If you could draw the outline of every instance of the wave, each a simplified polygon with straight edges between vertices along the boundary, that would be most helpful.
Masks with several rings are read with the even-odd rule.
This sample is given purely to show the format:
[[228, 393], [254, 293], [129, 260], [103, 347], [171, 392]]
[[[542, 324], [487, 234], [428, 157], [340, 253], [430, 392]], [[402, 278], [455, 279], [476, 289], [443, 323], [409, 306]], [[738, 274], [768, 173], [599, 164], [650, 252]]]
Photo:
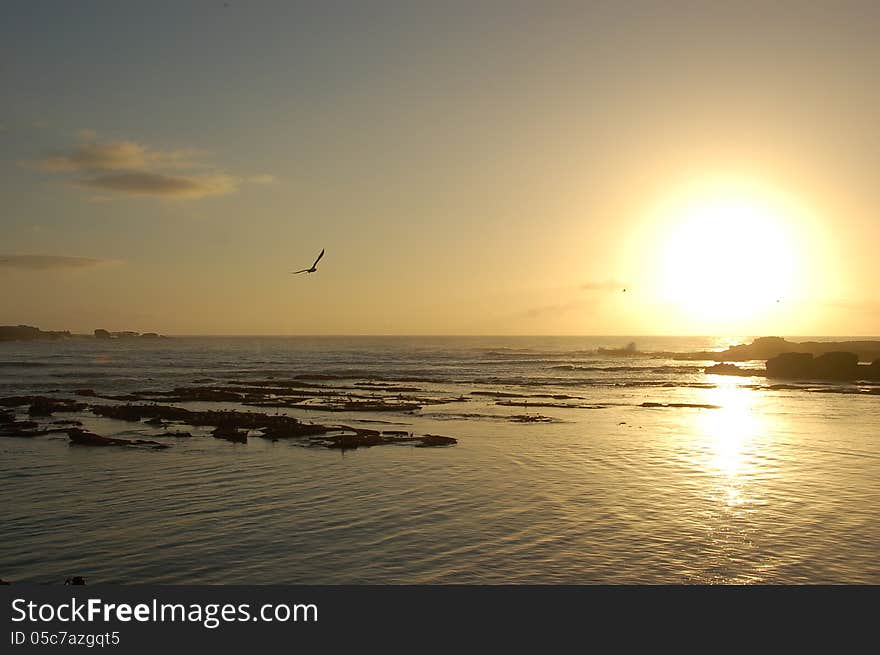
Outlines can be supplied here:
[[681, 366], [581, 366], [568, 364], [566, 365], [557, 365], [549, 367], [550, 370], [585, 371], [626, 372], [651, 373], [678, 374], [698, 373], [703, 371], [704, 367], [691, 365]]

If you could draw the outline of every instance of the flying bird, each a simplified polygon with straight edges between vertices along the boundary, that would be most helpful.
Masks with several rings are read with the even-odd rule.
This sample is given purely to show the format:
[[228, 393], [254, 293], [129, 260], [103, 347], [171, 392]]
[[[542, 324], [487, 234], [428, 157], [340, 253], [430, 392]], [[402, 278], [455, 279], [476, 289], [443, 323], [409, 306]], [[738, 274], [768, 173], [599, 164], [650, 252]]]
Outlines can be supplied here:
[[297, 271], [291, 273], [291, 274], [308, 273], [313, 273], [317, 271], [316, 267], [318, 263], [324, 255], [324, 249], [322, 249], [319, 255], [315, 261], [310, 268], [304, 269]]

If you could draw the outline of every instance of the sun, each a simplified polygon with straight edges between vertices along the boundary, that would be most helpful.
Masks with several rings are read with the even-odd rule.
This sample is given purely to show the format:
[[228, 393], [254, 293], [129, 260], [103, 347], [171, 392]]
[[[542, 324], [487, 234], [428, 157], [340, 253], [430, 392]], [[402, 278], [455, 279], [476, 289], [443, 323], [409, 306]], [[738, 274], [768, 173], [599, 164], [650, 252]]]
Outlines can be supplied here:
[[662, 248], [660, 291], [663, 299], [682, 308], [695, 319], [736, 320], [756, 318], [778, 304], [791, 298], [795, 285], [796, 263], [794, 239], [788, 232], [781, 216], [754, 198], [742, 197], [710, 197], [700, 201], [682, 211], [677, 224], [673, 225]]
[[699, 182], [680, 189], [654, 210], [638, 256], [638, 265], [644, 273], [648, 295], [657, 308], [658, 319], [667, 323], [674, 322], [689, 333], [712, 333], [733, 330], [757, 330], [776, 325], [804, 296], [807, 264], [809, 227], [799, 207], [786, 195], [756, 183], [725, 179]]

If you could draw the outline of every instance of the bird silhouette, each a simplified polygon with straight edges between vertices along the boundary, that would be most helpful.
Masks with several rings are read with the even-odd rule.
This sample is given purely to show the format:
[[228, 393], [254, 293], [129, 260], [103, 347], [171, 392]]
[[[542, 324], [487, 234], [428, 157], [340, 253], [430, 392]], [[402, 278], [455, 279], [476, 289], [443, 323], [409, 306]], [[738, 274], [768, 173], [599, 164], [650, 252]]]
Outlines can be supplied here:
[[297, 271], [291, 273], [291, 274], [308, 273], [313, 273], [317, 271], [316, 267], [318, 263], [324, 255], [324, 249], [322, 249], [319, 255], [315, 261], [310, 268], [304, 269]]

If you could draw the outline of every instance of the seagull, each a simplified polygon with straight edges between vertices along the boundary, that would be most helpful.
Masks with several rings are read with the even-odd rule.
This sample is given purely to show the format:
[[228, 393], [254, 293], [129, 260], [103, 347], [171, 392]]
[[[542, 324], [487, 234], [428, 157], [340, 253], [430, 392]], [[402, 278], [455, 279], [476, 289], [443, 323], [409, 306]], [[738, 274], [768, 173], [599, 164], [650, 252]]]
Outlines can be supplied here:
[[322, 250], [317, 258], [310, 268], [304, 269], [292, 273], [290, 274], [309, 273], [313, 273], [317, 271], [316, 266], [323, 256], [325, 252], [323, 248]]

